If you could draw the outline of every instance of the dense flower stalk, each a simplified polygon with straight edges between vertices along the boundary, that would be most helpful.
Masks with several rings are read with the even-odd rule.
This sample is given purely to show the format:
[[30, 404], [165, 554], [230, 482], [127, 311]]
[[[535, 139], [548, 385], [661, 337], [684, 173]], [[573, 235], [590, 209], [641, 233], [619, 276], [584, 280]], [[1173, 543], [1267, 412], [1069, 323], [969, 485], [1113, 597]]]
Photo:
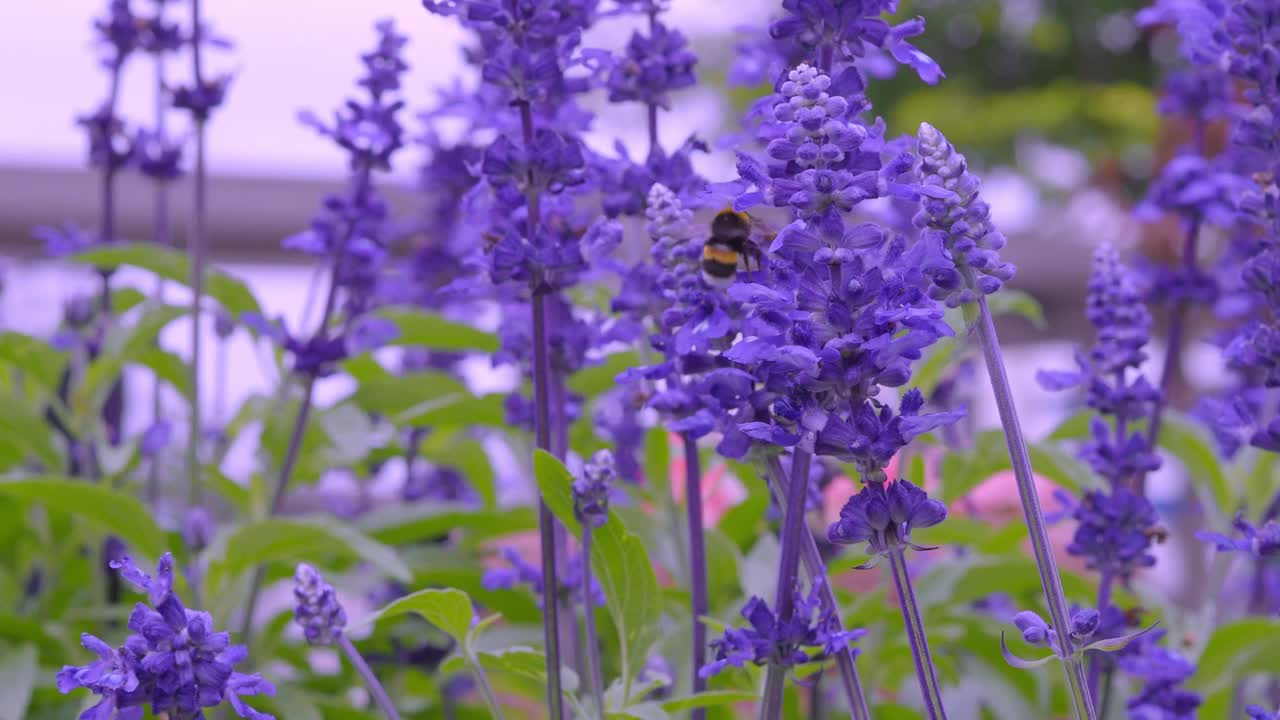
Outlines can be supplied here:
[[617, 475], [616, 463], [611, 452], [607, 449], [596, 452], [583, 468], [583, 476], [574, 482], [573, 489], [576, 517], [581, 526], [581, 551], [583, 574], [581, 585], [581, 605], [584, 615], [585, 638], [590, 686], [597, 712], [605, 714], [604, 686], [599, 653], [599, 642], [594, 619], [594, 604], [591, 592], [592, 578], [591, 538], [593, 530], [602, 526], [608, 521], [608, 503], [612, 485]]
[[400, 715], [385, 689], [363, 657], [344, 633], [347, 617], [344, 609], [338, 600], [333, 588], [314, 567], [301, 562], [296, 568], [293, 591], [296, 603], [294, 615], [295, 621], [302, 629], [308, 643], [315, 646], [337, 645], [365, 683], [376, 704], [388, 720], [400, 720]]
[[[1141, 478], [1161, 464], [1153, 444], [1154, 436], [1139, 425], [1158, 414], [1162, 392], [1151, 386], [1141, 371], [1152, 321], [1132, 276], [1109, 244], [1095, 250], [1085, 312], [1098, 337], [1090, 351], [1077, 353], [1078, 371], [1039, 372], [1040, 383], [1053, 391], [1078, 386], [1086, 388], [1087, 405], [1097, 413], [1091, 420], [1091, 438], [1084, 443], [1080, 454], [1099, 476], [1107, 480], [1107, 489], [1086, 491], [1072, 513], [1078, 525], [1067, 552], [1085, 558], [1087, 567], [1100, 573], [1096, 611], [1103, 620], [1102, 635], [1120, 635], [1138, 623], [1111, 604], [1114, 584], [1128, 584], [1135, 571], [1153, 565], [1156, 559], [1148, 552], [1159, 531], [1155, 509], [1141, 493]], [[1127, 650], [1123, 659], [1097, 652], [1089, 656], [1089, 683], [1095, 702], [1100, 702], [1101, 677], [1145, 651], [1168, 652], [1147, 641]]]
[[1015, 268], [997, 255], [1005, 240], [991, 223], [989, 206], [979, 196], [979, 180], [967, 170], [966, 161], [936, 128], [924, 122], [918, 134], [920, 161], [918, 172], [921, 187], [922, 211], [915, 222], [924, 227], [925, 263], [933, 284], [933, 293], [951, 305], [964, 307], [967, 322], [976, 326], [1000, 416], [1043, 589], [1063, 656], [1076, 717], [1094, 720], [1096, 716], [1082, 664], [1076, 658], [1068, 631], [1068, 608], [1047, 532], [1047, 526], [1035, 483], [1026, 442], [1016, 410], [995, 327], [986, 296], [997, 291], [1013, 274]]
[[204, 709], [229, 703], [238, 716], [252, 720], [274, 720], [271, 716], [247, 706], [241, 696], [275, 694], [274, 686], [259, 676], [242, 674], [233, 669], [248, 656], [245, 646], [232, 645], [227, 632], [215, 632], [210, 614], [187, 609], [173, 591], [174, 572], [172, 555], [166, 553], [159, 562], [155, 578], [138, 569], [127, 555], [112, 563], [122, 577], [146, 593], [151, 605], [138, 602], [127, 623], [131, 634], [120, 648], [113, 648], [91, 634], [81, 635], [84, 646], [98, 654], [99, 659], [83, 667], [66, 666], [58, 673], [57, 684], [63, 694], [82, 687], [101, 697], [97, 704], [80, 715], [80, 720], [97, 720], [114, 717], [141, 718], [145, 706], [155, 715], [177, 720], [197, 720], [204, 717]]
[[[280, 511], [293, 475], [314, 403], [314, 391], [317, 380], [334, 372], [341, 359], [381, 346], [397, 332], [389, 322], [376, 317], [364, 317], [374, 301], [374, 288], [386, 254], [383, 245], [389, 210], [373, 182], [374, 171], [390, 169], [392, 157], [403, 145], [403, 130], [398, 117], [404, 102], [398, 98], [401, 76], [408, 69], [401, 56], [407, 39], [396, 31], [390, 20], [377, 23], [378, 42], [375, 48], [360, 57], [366, 73], [358, 82], [368, 95], [364, 100], [348, 100], [329, 125], [309, 113], [303, 113], [300, 120], [331, 140], [349, 154], [350, 177], [347, 192], [325, 198], [323, 211], [313, 221], [310, 230], [287, 239], [284, 245], [321, 259], [329, 265], [329, 282], [319, 323], [311, 337], [304, 339], [290, 333], [282, 324], [259, 317], [242, 318], [265, 337], [282, 347], [292, 359], [292, 373], [302, 381], [302, 396], [280, 467], [274, 481], [268, 513], [274, 515]], [[252, 577], [242, 619], [243, 635], [251, 633], [254, 612], [265, 569], [257, 567]], [[335, 332], [332, 326], [342, 298], [344, 325]]]

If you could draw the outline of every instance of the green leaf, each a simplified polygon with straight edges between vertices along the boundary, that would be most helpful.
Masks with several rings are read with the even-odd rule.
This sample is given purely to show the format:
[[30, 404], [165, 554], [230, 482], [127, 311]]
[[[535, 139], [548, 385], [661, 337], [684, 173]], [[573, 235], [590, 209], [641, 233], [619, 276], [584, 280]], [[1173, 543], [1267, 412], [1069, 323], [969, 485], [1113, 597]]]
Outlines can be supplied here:
[[625, 370], [642, 364], [639, 355], [633, 352], [622, 352], [606, 356], [601, 364], [587, 367], [571, 375], [566, 384], [570, 391], [584, 395], [588, 398], [595, 397], [606, 390], [616, 387], [618, 374]]
[[63, 463], [62, 454], [54, 439], [54, 429], [41, 412], [31, 407], [29, 403], [18, 397], [0, 392], [0, 445], [12, 445], [14, 458], [20, 459], [29, 456], [37, 457], [47, 470], [62, 469]]
[[131, 362], [150, 369], [155, 376], [171, 385], [183, 398], [190, 400], [192, 395], [191, 384], [191, 375], [188, 363], [176, 354], [157, 347], [151, 347], [138, 354]]
[[77, 416], [83, 420], [96, 414], [104, 402], [111, 387], [120, 377], [125, 365], [154, 350], [156, 339], [161, 331], [173, 320], [186, 314], [188, 308], [170, 305], [158, 304], [144, 310], [136, 322], [128, 325], [116, 325], [109, 334], [104, 351], [90, 363], [79, 385], [75, 388], [72, 399], [72, 406]]
[[376, 509], [360, 517], [359, 527], [369, 535], [384, 543], [402, 545], [440, 537], [455, 530], [465, 531], [469, 540], [474, 541], [537, 528], [536, 512], [532, 508], [524, 507], [486, 511], [465, 505], [453, 504], [419, 503]]
[[36, 648], [30, 645], [22, 645], [0, 654], [0, 720], [24, 720], [39, 671], [38, 656]]
[[1193, 483], [1205, 485], [1219, 508], [1228, 512], [1237, 505], [1211, 440], [1201, 427], [1175, 411], [1167, 408], [1160, 428], [1159, 445], [1180, 461]]
[[741, 702], [754, 702], [758, 700], [758, 694], [739, 691], [708, 691], [691, 696], [667, 700], [662, 703], [662, 709], [669, 713], [673, 713], [700, 708], [729, 705]]
[[455, 588], [437, 589], [432, 588], [419, 591], [395, 600], [372, 614], [365, 622], [374, 622], [381, 619], [391, 618], [410, 613], [419, 615], [461, 643], [466, 641], [474, 614], [471, 598], [464, 592]]
[[1023, 291], [1009, 288], [1002, 288], [1000, 292], [988, 296], [988, 302], [993, 316], [1010, 315], [1021, 317], [1027, 320], [1037, 329], [1046, 329], [1046, 324], [1043, 308], [1039, 301], [1031, 295]]
[[[1208, 695], [1231, 692], [1236, 684], [1250, 674], [1274, 672], [1280, 665], [1280, 618], [1251, 618], [1223, 624], [1214, 631], [1198, 661], [1196, 672], [1188, 682], [1190, 688]], [[1208, 717], [1226, 717], [1226, 715], [1204, 715]]]
[[[1003, 431], [998, 429], [981, 432], [976, 439], [973, 448], [966, 452], [951, 452], [944, 457], [941, 468], [942, 486], [941, 499], [949, 505], [995, 474], [1012, 468]], [[1069, 491], [1076, 492], [1094, 483], [1089, 468], [1052, 444], [1033, 444], [1028, 447], [1033, 471]]]
[[452, 437], [438, 446], [424, 447], [422, 455], [437, 465], [455, 467], [482, 498], [486, 509], [493, 509], [496, 502], [495, 475], [488, 454], [479, 442], [465, 437]]
[[315, 562], [321, 558], [330, 556], [367, 562], [388, 576], [402, 582], [410, 582], [413, 574], [394, 549], [368, 537], [352, 527], [330, 518], [300, 519], [271, 518], [242, 525], [219, 535], [206, 552], [210, 559], [210, 585], [217, 586], [217, 582], [259, 565], [277, 562], [295, 563], [304, 561]]
[[[482, 651], [477, 654], [477, 659], [487, 669], [500, 669], [522, 677], [534, 680], [545, 686], [546, 680], [546, 659], [543, 652], [526, 647], [512, 647], [495, 651]], [[575, 692], [579, 685], [579, 678], [574, 671], [566, 667], [561, 668], [562, 688], [565, 693]]]
[[68, 514], [119, 536], [138, 551], [152, 558], [158, 557], [165, 550], [165, 537], [155, 523], [148, 508], [130, 494], [104, 486], [61, 477], [41, 477], [36, 478], [0, 480], [0, 495], [7, 495], [40, 504], [51, 510]]
[[56, 393], [66, 361], [66, 355], [39, 339], [17, 332], [2, 332], [0, 336], [0, 360], [20, 370], [34, 378], [47, 391]]
[[[101, 268], [112, 269], [126, 265], [150, 271], [161, 277], [189, 287], [190, 274], [188, 258], [184, 252], [147, 243], [102, 245], [73, 256], [74, 260]], [[244, 283], [219, 270], [207, 269], [204, 284], [204, 293], [218, 302], [236, 320], [245, 312], [260, 313], [262, 307]]]
[[449, 320], [438, 314], [412, 308], [394, 307], [379, 310], [376, 314], [390, 320], [399, 330], [399, 335], [388, 344], [396, 346], [419, 346], [437, 350], [458, 351], [471, 350], [488, 353], [496, 352], [500, 347], [496, 335], [475, 328], [465, 324]]
[[[619, 637], [623, 677], [630, 679], [644, 663], [648, 652], [655, 638], [662, 611], [662, 597], [651, 562], [641, 540], [625, 528], [612, 510], [608, 520], [602, 527], [593, 529], [591, 567], [605, 595], [607, 608]], [[580, 535], [580, 527], [575, 517], [572, 493], [572, 476], [559, 460], [542, 450], [536, 450], [534, 458], [535, 474], [544, 502], [573, 535]]]

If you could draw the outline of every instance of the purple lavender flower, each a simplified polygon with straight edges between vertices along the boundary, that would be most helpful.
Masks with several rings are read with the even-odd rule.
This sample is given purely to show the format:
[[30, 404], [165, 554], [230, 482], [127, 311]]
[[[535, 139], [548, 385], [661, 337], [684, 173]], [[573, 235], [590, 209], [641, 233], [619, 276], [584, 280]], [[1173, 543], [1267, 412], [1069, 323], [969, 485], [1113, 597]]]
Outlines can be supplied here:
[[917, 171], [922, 208], [914, 223], [922, 229], [920, 244], [925, 271], [932, 281], [931, 295], [953, 308], [974, 301], [978, 296], [992, 294], [1014, 276], [1014, 265], [1001, 260], [998, 251], [1005, 245], [1005, 238], [991, 223], [989, 206], [979, 195], [980, 180], [968, 170], [967, 161], [937, 129], [927, 123], [921, 123], [918, 135], [919, 165]]
[[248, 656], [245, 647], [230, 644], [229, 634], [214, 631], [210, 614], [186, 609], [173, 591], [173, 557], [167, 553], [160, 559], [155, 579], [138, 569], [127, 556], [112, 563], [121, 576], [147, 593], [151, 604], [138, 603], [129, 619], [128, 628], [133, 632], [119, 649], [113, 649], [98, 638], [86, 634], [81, 638], [85, 646], [99, 655], [99, 660], [82, 667], [66, 666], [58, 673], [58, 687], [63, 694], [81, 686], [102, 697], [98, 704], [81, 715], [81, 720], [104, 720], [111, 717], [142, 718], [143, 708], [149, 705], [152, 714], [183, 720], [203, 717], [203, 710], [228, 702], [239, 716], [253, 720], [272, 720], [272, 716], [254, 710], [243, 702], [241, 695], [274, 694], [274, 687], [259, 676], [236, 672], [233, 668]]
[[612, 485], [617, 475], [617, 466], [612, 452], [607, 449], [603, 449], [596, 452], [584, 466], [581, 477], [573, 481], [573, 492], [575, 507], [575, 515], [580, 522], [593, 528], [599, 528], [607, 522], [609, 501]]
[[1225, 116], [1231, 104], [1230, 81], [1226, 74], [1219, 68], [1193, 66], [1173, 72], [1165, 81], [1164, 94], [1157, 106], [1162, 115], [1188, 117], [1206, 121]]
[[754, 84], [773, 77], [780, 68], [816, 58], [823, 58], [822, 69], [833, 74], [839, 69], [856, 76], [859, 84], [865, 84], [860, 66], [867, 58], [890, 58], [915, 70], [921, 79], [932, 85], [944, 76], [938, 64], [906, 40], [924, 33], [924, 20], [918, 17], [895, 26], [882, 19], [883, 13], [896, 11], [897, 0], [783, 0], [784, 13], [769, 26], [767, 39], [763, 37], [747, 46], [746, 58], [740, 57], [730, 74], [742, 84]]
[[180, 528], [186, 547], [192, 552], [198, 553], [208, 546], [214, 536], [215, 526], [214, 521], [207, 509], [199, 505], [192, 505], [184, 514]]
[[[482, 578], [482, 583], [486, 590], [511, 589], [521, 585], [528, 586], [530, 590], [538, 596], [539, 607], [543, 604], [543, 584], [541, 570], [526, 562], [518, 550], [510, 547], [503, 547], [501, 553], [509, 567], [499, 567], [486, 570]], [[583, 557], [579, 555], [569, 555], [566, 573], [558, 578], [557, 590], [571, 602], [581, 596]], [[590, 587], [593, 605], [604, 606], [606, 601], [602, 590], [593, 576]]]
[[1114, 429], [1098, 416], [1091, 420], [1091, 439], [1085, 443], [1082, 455], [1099, 475], [1108, 479], [1113, 487], [1140, 477], [1159, 467], [1160, 461], [1154, 450], [1149, 433], [1128, 430], [1135, 422], [1149, 418], [1163, 396], [1138, 371], [1146, 357], [1145, 347], [1150, 337], [1151, 318], [1128, 270], [1121, 264], [1117, 252], [1107, 244], [1095, 250], [1089, 284], [1086, 315], [1097, 332], [1097, 340], [1087, 354], [1077, 353], [1078, 371], [1040, 371], [1037, 379], [1048, 389], [1059, 390], [1081, 385], [1087, 388], [1087, 404], [1101, 415], [1110, 415], [1116, 420]]
[[1089, 568], [1112, 576], [1124, 578], [1130, 576], [1134, 570], [1154, 565], [1156, 559], [1149, 553], [1157, 522], [1154, 509], [1146, 498], [1123, 487], [1116, 487], [1109, 493], [1099, 490], [1086, 493], [1072, 515], [1079, 524], [1067, 549], [1070, 554], [1084, 557]]
[[794, 613], [789, 621], [780, 623], [773, 609], [759, 597], [751, 597], [741, 610], [741, 616], [749, 623], [747, 627], [727, 629], [721, 638], [712, 641], [711, 645], [715, 652], [715, 659], [699, 670], [699, 675], [705, 678], [718, 674], [729, 666], [742, 667], [748, 664], [790, 667], [821, 660], [834, 654], [865, 634], [865, 630], [841, 630], [832, 608], [822, 608], [820, 597], [822, 579], [818, 578], [807, 597], [797, 588], [794, 592]]
[[347, 621], [346, 612], [338, 600], [333, 588], [314, 567], [301, 562], [296, 568], [293, 591], [296, 602], [294, 614], [295, 621], [302, 629], [308, 643], [315, 646], [331, 645], [344, 631]]
[[[1059, 656], [1062, 652], [1058, 646], [1056, 635], [1050, 625], [1038, 614], [1032, 611], [1020, 611], [1013, 618], [1013, 624], [1017, 627], [1028, 644], [1050, 648]], [[1070, 619], [1070, 636], [1077, 648], [1087, 644], [1096, 633], [1100, 625], [1100, 612], [1091, 608], [1077, 608], [1072, 611]]]
[[144, 457], [154, 457], [166, 448], [170, 442], [172, 434], [172, 426], [168, 422], [161, 420], [154, 423], [145, 430], [139, 441], [139, 452]]
[[1267, 558], [1280, 555], [1280, 521], [1269, 520], [1259, 528], [1249, 521], [1242, 512], [1236, 514], [1232, 525], [1238, 537], [1231, 536], [1209, 531], [1198, 531], [1195, 536], [1203, 542], [1214, 546], [1218, 552], [1241, 552], [1259, 558]]
[[1161, 646], [1151, 645], [1141, 653], [1122, 659], [1121, 666], [1125, 671], [1144, 680], [1144, 685], [1137, 695], [1128, 701], [1129, 717], [1135, 720], [1194, 720], [1202, 700], [1201, 695], [1180, 686], [1195, 672], [1195, 666], [1180, 654]]
[[611, 102], [637, 101], [670, 110], [670, 92], [697, 84], [693, 70], [697, 57], [688, 47], [686, 37], [678, 30], [669, 28], [663, 23], [654, 21], [647, 36], [637, 31], [631, 36], [624, 55], [613, 62], [606, 84]]
[[925, 491], [902, 478], [890, 483], [869, 482], [847, 502], [840, 512], [840, 518], [829, 527], [827, 535], [829, 541], [835, 544], [850, 544], [867, 543], [867, 552], [874, 558], [891, 554], [904, 548], [925, 549], [911, 542], [912, 529], [932, 527], [945, 520], [947, 513], [945, 505], [939, 501], [928, 498]]
[[1246, 717], [1250, 720], [1276, 720], [1280, 715], [1280, 710], [1275, 712], [1271, 712], [1258, 705], [1250, 705], [1245, 708]]

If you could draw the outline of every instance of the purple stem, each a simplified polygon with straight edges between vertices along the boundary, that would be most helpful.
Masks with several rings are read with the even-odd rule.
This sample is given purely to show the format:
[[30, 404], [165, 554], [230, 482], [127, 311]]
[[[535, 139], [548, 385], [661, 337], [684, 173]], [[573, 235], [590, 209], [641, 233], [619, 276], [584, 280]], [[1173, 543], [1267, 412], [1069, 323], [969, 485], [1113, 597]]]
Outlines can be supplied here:
[[[170, 231], [169, 180], [162, 178], [154, 179], [153, 241], [158, 247], [167, 248], [171, 245]], [[164, 54], [158, 52], [154, 55], [155, 89], [154, 122], [158, 138], [163, 142], [166, 136], [166, 115], [165, 88], [166, 80]], [[154, 507], [158, 501], [160, 492], [160, 464], [156, 458], [149, 465], [146, 487], [147, 503]], [[152, 398], [152, 424], [160, 420], [162, 413], [162, 381], [158, 376], [153, 379]], [[164, 301], [166, 285], [165, 279], [160, 277], [157, 281], [156, 294], [158, 300]], [[159, 3], [156, 9], [158, 22], [163, 12], [164, 5]]]
[[[827, 576], [827, 570], [813, 533], [805, 532], [802, 539], [802, 557], [812, 583], [821, 582], [820, 599], [825, 610], [829, 610], [838, 626], [836, 632], [843, 632], [843, 626], [836, 597]], [[842, 680], [853, 720], [870, 720], [871, 716], [868, 703], [858, 675], [852, 649], [846, 644], [836, 656], [836, 661]], [[785, 514], [787, 492], [789, 481], [777, 456], [770, 458], [767, 476], [771, 481], [771, 494]]]
[[[794, 600], [796, 590], [801, 541], [801, 536], [807, 533], [804, 522], [810, 466], [812, 457], [811, 451], [797, 447], [793, 453], [791, 479], [786, 490], [786, 502], [781, 533], [781, 549], [775, 599], [775, 611], [778, 624], [785, 625], [791, 621], [795, 611]], [[761, 720], [775, 720], [781, 716], [786, 672], [785, 667], [773, 662], [767, 669], [765, 692], [761, 716]]]
[[[685, 490], [689, 544], [692, 632], [692, 648], [691, 663], [692, 691], [696, 694], [706, 690], [706, 679], [699, 675], [699, 670], [706, 664], [707, 630], [702, 618], [709, 614], [705, 541], [704, 533], [700, 458], [696, 439], [686, 432], [682, 435], [685, 457]], [[706, 715], [705, 708], [693, 709], [690, 717], [694, 720], [702, 720]]]
[[[556, 519], [540, 495], [538, 512], [544, 604], [543, 620], [548, 709], [551, 720], [563, 719], [559, 630], [559, 595], [556, 560]], [[534, 362], [533, 375], [535, 414], [535, 447], [553, 453], [549, 396], [551, 376], [546, 300], [550, 289], [540, 277], [533, 281], [532, 314]], [[540, 198], [531, 170], [525, 188], [528, 233], [533, 241], [540, 221]], [[523, 142], [526, 149], [532, 149], [534, 132], [532, 112], [528, 101], [518, 102], [520, 112]]]
[[[1101, 712], [1105, 712], [1105, 704], [1099, 704], [1100, 698], [1102, 663], [1102, 655], [1096, 654], [1088, 664], [1088, 687], [1097, 707]], [[1099, 584], [1097, 610], [1101, 614], [1109, 605], [1114, 577], [1112, 573], [1104, 570]]]
[[1065, 652], [1062, 661], [1069, 685], [1076, 718], [1097, 720], [1082, 663], [1074, 655], [1074, 646], [1068, 633], [1070, 627], [1067, 604], [1052, 549], [1031, 465], [1027, 444], [1020, 425], [994, 322], [985, 296], [979, 296], [978, 303], [965, 305], [965, 315], [971, 326], [975, 323], [1004, 432], [1037, 567], [1059, 645]]
[[[193, 115], [195, 142], [195, 158], [193, 172], [193, 212], [191, 220], [191, 231], [188, 243], [190, 285], [192, 294], [191, 317], [191, 342], [192, 352], [189, 369], [191, 381], [187, 459], [190, 475], [188, 490], [188, 500], [191, 505], [199, 504], [202, 490], [199, 447], [201, 440], [200, 381], [201, 353], [201, 305], [203, 296], [207, 222], [206, 118], [202, 111]], [[191, 0], [193, 84], [197, 88], [203, 87], [202, 58], [202, 26], [200, 0]]]
[[337, 644], [353, 667], [364, 681], [374, 701], [388, 720], [401, 720], [398, 712], [385, 689], [370, 667], [346, 635], [344, 634], [338, 637]]
[[[563, 718], [560, 671], [558, 584], [556, 568], [556, 520], [540, 495], [538, 519], [541, 549], [541, 564], [544, 606], [543, 621], [549, 714], [552, 720]], [[535, 411], [535, 439], [537, 448], [551, 451], [551, 440], [548, 389], [548, 354], [546, 320], [546, 292], [535, 292], [532, 299], [532, 318], [534, 337], [534, 361], [533, 376]]]
[[[1173, 380], [1179, 373], [1181, 364], [1180, 360], [1189, 305], [1186, 299], [1178, 299], [1170, 310], [1166, 347], [1159, 385], [1160, 394], [1152, 409], [1149, 424], [1148, 447], [1154, 448], [1158, 445], [1160, 427]], [[1183, 269], [1191, 276], [1198, 269], [1198, 239], [1201, 223], [1200, 217], [1184, 219], [1184, 242], [1182, 254]], [[1205, 123], [1198, 117], [1193, 126], [1193, 152], [1203, 156], [1205, 145]], [[1146, 473], [1135, 478], [1135, 488], [1138, 494], [1145, 494]]]
[[[549, 362], [551, 451], [559, 459], [567, 458], [568, 446], [568, 425], [566, 399], [566, 390], [562, 373], [555, 366], [555, 362]], [[580, 664], [586, 660], [580, 655], [581, 645], [580, 630], [572, 602], [566, 602], [559, 607], [559, 617], [561, 661], [564, 665], [575, 668], [581, 677], [590, 671]], [[558, 521], [555, 526], [555, 546], [558, 550], [556, 557], [558, 577], [567, 576], [570, 542], [568, 529]], [[558, 303], [550, 306], [547, 318], [548, 328], [556, 325], [556, 313], [561, 309]]]
[[[274, 517], [280, 510], [299, 456], [314, 401], [316, 374], [308, 373], [303, 384], [303, 394], [272, 494], [267, 517]], [[341, 262], [348, 242], [354, 230], [354, 225], [349, 225], [334, 246], [329, 284], [322, 316], [315, 332], [317, 336], [325, 334], [336, 310]], [[265, 566], [258, 565], [251, 578], [240, 631], [241, 643], [249, 645], [253, 629], [252, 622], [265, 573]], [[370, 181], [370, 169], [366, 167], [357, 170], [353, 182], [353, 193], [361, 197], [368, 189]]]
[[601, 717], [605, 716], [604, 690], [598, 644], [598, 636], [595, 623], [592, 595], [591, 541], [592, 529], [589, 524], [583, 522], [581, 537], [583, 576], [581, 587], [581, 602], [584, 614], [586, 653], [591, 691], [595, 706]]
[[898, 595], [916, 670], [917, 677], [923, 697], [927, 715], [930, 720], [946, 720], [946, 715], [938, 682], [926, 635], [905, 558], [904, 550], [898, 549], [890, 553], [889, 557], [894, 582]]

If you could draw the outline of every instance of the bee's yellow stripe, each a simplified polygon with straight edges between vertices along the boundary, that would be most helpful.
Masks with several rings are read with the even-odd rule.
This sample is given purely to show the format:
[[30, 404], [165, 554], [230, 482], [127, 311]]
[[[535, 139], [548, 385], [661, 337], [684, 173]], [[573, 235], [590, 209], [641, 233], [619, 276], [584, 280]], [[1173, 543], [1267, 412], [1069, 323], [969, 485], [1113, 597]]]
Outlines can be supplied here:
[[736, 266], [739, 261], [738, 253], [731, 249], [709, 245], [704, 246], [703, 259], [712, 261], [731, 266]]

